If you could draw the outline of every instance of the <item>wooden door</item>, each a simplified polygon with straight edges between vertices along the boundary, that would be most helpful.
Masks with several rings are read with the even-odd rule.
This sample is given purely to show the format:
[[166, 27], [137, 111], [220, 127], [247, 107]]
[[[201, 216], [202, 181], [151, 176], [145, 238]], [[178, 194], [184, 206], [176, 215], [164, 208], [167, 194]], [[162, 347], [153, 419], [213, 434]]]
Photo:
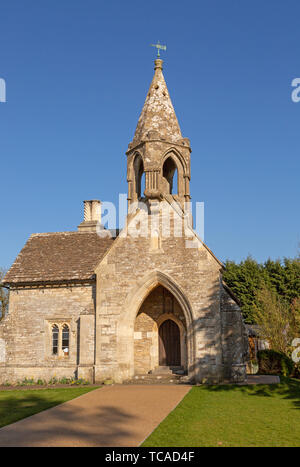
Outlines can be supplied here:
[[180, 347], [180, 331], [178, 325], [174, 321], [169, 319], [163, 322], [159, 329], [159, 365], [164, 366], [180, 366], [181, 362]]

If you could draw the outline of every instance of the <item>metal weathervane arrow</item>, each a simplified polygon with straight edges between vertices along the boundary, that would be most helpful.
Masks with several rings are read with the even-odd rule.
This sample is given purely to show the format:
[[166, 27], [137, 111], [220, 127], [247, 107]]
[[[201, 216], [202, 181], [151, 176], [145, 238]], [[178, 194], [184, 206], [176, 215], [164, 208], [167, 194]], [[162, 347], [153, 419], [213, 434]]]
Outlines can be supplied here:
[[160, 56], [160, 50], [162, 50], [166, 51], [167, 48], [166, 45], [161, 45], [159, 41], [158, 40], [157, 44], [149, 44], [152, 46], [157, 48], [157, 58], [161, 57]]

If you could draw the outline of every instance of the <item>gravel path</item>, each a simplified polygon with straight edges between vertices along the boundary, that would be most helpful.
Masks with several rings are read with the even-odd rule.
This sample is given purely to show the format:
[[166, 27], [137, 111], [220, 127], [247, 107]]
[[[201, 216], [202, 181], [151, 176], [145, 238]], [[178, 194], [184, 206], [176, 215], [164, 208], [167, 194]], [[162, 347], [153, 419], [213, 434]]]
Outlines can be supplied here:
[[144, 440], [155, 428], [178, 404], [189, 391], [191, 386], [179, 385], [154, 385], [148, 386], [136, 385], [113, 385], [94, 390], [77, 398], [7, 426], [0, 429], [0, 446], [30, 447], [37, 446], [131, 446], [139, 446]]

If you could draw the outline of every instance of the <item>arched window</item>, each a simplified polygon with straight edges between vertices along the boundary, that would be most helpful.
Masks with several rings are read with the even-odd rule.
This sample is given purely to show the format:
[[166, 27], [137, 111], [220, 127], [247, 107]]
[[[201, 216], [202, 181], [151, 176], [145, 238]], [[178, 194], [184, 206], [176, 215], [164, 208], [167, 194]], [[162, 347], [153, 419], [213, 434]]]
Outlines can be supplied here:
[[58, 347], [59, 333], [59, 329], [57, 325], [56, 324], [52, 326], [52, 351], [53, 355], [57, 355], [58, 353]]
[[178, 191], [178, 182], [177, 171], [177, 167], [172, 157], [168, 157], [164, 163], [163, 168], [163, 176], [167, 183], [167, 190], [168, 194], [176, 194]]
[[144, 171], [141, 175], [140, 184], [140, 193], [139, 197], [143, 197], [144, 195], [145, 187], [146, 189], [145, 182], [146, 182], [145, 177], [146, 179], [145, 174], [145, 173]]
[[145, 182], [144, 167], [142, 157], [138, 154], [135, 158], [133, 166], [134, 166], [135, 180], [135, 186], [136, 194], [138, 199], [142, 197], [145, 189]]
[[62, 349], [64, 356], [68, 356], [69, 354], [69, 326], [65, 324], [62, 329]]

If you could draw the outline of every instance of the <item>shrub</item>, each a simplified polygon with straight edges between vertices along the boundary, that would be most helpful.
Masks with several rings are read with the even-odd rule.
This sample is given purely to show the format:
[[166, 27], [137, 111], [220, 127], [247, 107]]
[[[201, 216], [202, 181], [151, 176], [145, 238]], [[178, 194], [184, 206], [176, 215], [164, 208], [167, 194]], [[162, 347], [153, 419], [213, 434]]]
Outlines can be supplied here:
[[48, 381], [48, 385], [54, 385], [58, 384], [58, 380], [55, 376], [53, 377]]
[[266, 350], [261, 350], [257, 352], [257, 357], [259, 365], [259, 373], [264, 374], [273, 374], [285, 376], [290, 376], [293, 372], [295, 367], [293, 361], [289, 357], [282, 353], [271, 349], [264, 349]]
[[19, 386], [23, 386], [34, 385], [35, 383], [34, 378], [29, 378], [25, 377], [19, 384], [21, 385]]
[[66, 385], [71, 384], [72, 380], [71, 378], [63, 377], [59, 380], [59, 384], [63, 384]]
[[90, 383], [90, 382], [84, 379], [80, 378], [81, 379], [73, 379], [71, 382], [72, 385], [89, 385]]
[[37, 385], [46, 385], [47, 384], [45, 380], [41, 379], [38, 379], [36, 382]]

